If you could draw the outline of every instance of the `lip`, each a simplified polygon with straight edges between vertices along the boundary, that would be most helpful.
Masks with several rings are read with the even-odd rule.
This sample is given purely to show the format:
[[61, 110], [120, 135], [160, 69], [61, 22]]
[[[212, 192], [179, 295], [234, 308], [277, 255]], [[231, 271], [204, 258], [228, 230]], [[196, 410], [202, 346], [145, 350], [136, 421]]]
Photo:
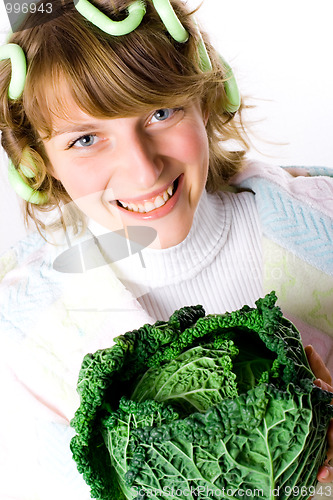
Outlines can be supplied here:
[[[174, 180], [174, 182], [178, 180], [178, 184], [176, 190], [172, 196], [163, 206], [146, 213], [130, 211], [123, 208], [118, 205], [116, 201], [111, 203], [121, 212], [132, 218], [139, 220], [151, 220], [156, 219], [162, 217], [166, 215], [173, 209], [177, 202], [180, 196], [183, 186], [184, 174], [182, 174]], [[137, 201], [143, 201], [145, 200], [141, 198], [133, 198], [131, 200], [134, 204], [135, 200]], [[159, 190], [155, 192], [155, 196], [164, 191]], [[153, 197], [154, 197], [154, 194], [147, 199], [145, 201], [147, 201]], [[165, 189], [167, 189], [170, 185], [169, 183]]]

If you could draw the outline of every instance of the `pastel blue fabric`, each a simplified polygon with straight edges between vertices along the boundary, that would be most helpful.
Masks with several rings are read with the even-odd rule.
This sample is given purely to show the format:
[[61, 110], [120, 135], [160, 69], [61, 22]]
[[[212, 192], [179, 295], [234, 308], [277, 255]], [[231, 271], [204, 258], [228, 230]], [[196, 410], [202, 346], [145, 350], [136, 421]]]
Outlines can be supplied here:
[[292, 178], [287, 172], [282, 172], [291, 179], [288, 183], [283, 177], [281, 182], [275, 176], [270, 178], [268, 170], [266, 177], [265, 172], [256, 172], [240, 182], [240, 187], [252, 190], [256, 196], [256, 201], [264, 235], [316, 268], [328, 274], [333, 276], [333, 169], [326, 167], [302, 167], [308, 176]]

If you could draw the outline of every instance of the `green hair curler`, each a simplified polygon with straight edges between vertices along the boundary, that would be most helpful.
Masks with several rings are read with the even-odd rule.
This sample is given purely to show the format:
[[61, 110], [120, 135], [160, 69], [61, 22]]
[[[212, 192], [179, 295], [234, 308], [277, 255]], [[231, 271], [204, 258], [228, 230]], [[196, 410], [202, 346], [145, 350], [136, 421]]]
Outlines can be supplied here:
[[[11, 185], [17, 194], [23, 199], [28, 202], [39, 205], [46, 203], [48, 198], [47, 194], [35, 190], [25, 182], [21, 176], [11, 160], [9, 158], [8, 174], [8, 178]], [[34, 177], [33, 172], [27, 167], [21, 164], [20, 168], [26, 177], [30, 178]]]
[[187, 41], [189, 37], [189, 35], [179, 20], [171, 5], [169, 0], [151, 0], [154, 6], [162, 21], [170, 35], [179, 43], [183, 43]]
[[[21, 47], [16, 44], [10, 43], [0, 47], [0, 60], [10, 59], [11, 63], [11, 69], [12, 73], [8, 93], [10, 99], [16, 100], [20, 98], [23, 92], [26, 78], [26, 60], [25, 55]], [[47, 200], [47, 195], [43, 193], [34, 190], [24, 181], [10, 159], [9, 158], [8, 173], [8, 178], [10, 183], [17, 194], [26, 201], [36, 204], [44, 204]], [[23, 174], [28, 178], [34, 177], [33, 172], [21, 163], [20, 168]]]
[[79, 0], [73, 3], [80, 14], [93, 24], [110, 35], [119, 36], [125, 35], [135, 30], [140, 24], [146, 12], [145, 3], [141, 0], [137, 0], [130, 5], [127, 10], [128, 14], [127, 18], [121, 21], [113, 21], [93, 5], [87, 0]]
[[11, 69], [12, 73], [9, 87], [8, 92], [9, 97], [14, 100], [18, 99], [22, 95], [24, 88], [26, 77], [26, 60], [25, 55], [21, 47], [16, 44], [10, 43], [0, 47], [0, 60], [10, 59], [11, 63]]
[[223, 65], [226, 70], [226, 78], [224, 82], [224, 88], [229, 102], [225, 106], [226, 111], [233, 113], [237, 112], [241, 104], [241, 98], [238, 86], [232, 69], [225, 59], [220, 55], [220, 59]]

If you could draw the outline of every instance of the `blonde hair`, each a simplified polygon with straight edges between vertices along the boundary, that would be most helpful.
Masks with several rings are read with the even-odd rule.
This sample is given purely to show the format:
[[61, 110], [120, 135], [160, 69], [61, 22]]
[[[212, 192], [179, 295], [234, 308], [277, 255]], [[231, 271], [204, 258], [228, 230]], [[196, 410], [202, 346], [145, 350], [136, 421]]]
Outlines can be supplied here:
[[[209, 170], [206, 188], [211, 192], [217, 191], [241, 168], [244, 151], [249, 147], [241, 122], [241, 108], [236, 118], [225, 110], [228, 102], [224, 87], [225, 70], [218, 55], [209, 42], [207, 36], [203, 35], [213, 68], [210, 72], [203, 72], [200, 67], [198, 48], [198, 32], [190, 13], [186, 9], [181, 0], [170, 0], [178, 17], [190, 36], [186, 43], [175, 42], [167, 31], [151, 2], [147, 0], [147, 11], [139, 27], [128, 35], [117, 37], [106, 34], [87, 21], [76, 9], [72, 0], [53, 1], [52, 19], [45, 23], [45, 13], [36, 13], [28, 16], [18, 32], [11, 36], [10, 42], [19, 44], [26, 54], [28, 71], [23, 97], [16, 101], [10, 101], [7, 93], [11, 74], [9, 61], [0, 62], [0, 125], [2, 132], [2, 145], [18, 169], [24, 151], [28, 151], [34, 159], [35, 178], [28, 181], [33, 188], [48, 193], [48, 202], [42, 206], [26, 203], [26, 217], [31, 216], [38, 228], [43, 226], [38, 211], [48, 211], [72, 200], [60, 182], [52, 176], [52, 169], [41, 139], [50, 137], [52, 132], [52, 120], [54, 116], [66, 117], [70, 112], [69, 105], [71, 99], [85, 112], [96, 117], [113, 118], [137, 115], [148, 110], [169, 107], [176, 107], [199, 98], [203, 109], [208, 114], [207, 130], [210, 152]], [[91, 2], [107, 15], [120, 21], [130, 0], [96, 0]], [[229, 151], [223, 144], [231, 139], [240, 145], [239, 151]], [[63, 96], [64, 88], [70, 91], [70, 100], [66, 101]]]

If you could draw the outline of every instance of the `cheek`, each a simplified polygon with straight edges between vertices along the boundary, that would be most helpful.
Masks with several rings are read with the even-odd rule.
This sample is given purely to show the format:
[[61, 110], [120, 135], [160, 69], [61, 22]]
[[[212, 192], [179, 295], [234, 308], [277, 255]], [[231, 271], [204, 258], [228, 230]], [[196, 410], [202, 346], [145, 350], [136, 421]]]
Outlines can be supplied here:
[[96, 161], [93, 165], [85, 164], [84, 165], [79, 161], [71, 162], [63, 162], [60, 168], [55, 168], [55, 175], [60, 181], [72, 199], [76, 199], [96, 193], [103, 192], [106, 186], [107, 182], [103, 174], [103, 170], [96, 168]]
[[189, 163], [198, 163], [202, 164], [202, 162], [207, 163], [208, 159], [208, 140], [205, 128], [200, 126], [195, 128], [189, 128], [188, 130], [184, 130], [184, 133], [178, 135], [178, 139], [179, 143], [177, 149], [182, 157], [184, 162]]

